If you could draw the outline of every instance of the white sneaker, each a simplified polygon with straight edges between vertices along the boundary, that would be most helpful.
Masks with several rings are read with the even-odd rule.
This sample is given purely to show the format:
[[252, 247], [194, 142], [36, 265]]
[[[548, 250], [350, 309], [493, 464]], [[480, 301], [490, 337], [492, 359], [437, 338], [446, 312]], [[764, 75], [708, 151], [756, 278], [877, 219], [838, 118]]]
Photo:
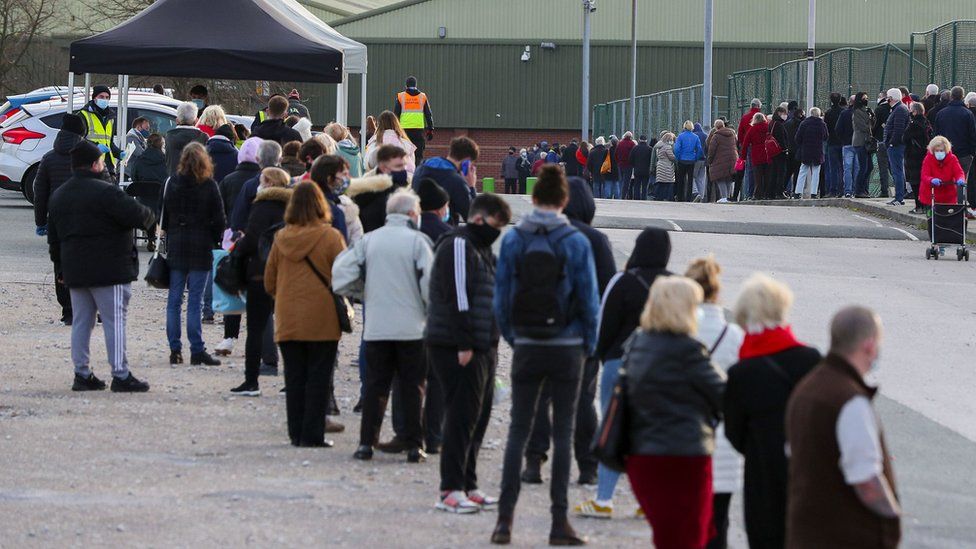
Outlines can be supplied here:
[[720, 203], [722, 204], [729, 203], [729, 200], [726, 198], [722, 198], [716, 201], [718, 202], [715, 203]]
[[435, 508], [447, 512], [458, 514], [470, 514], [479, 512], [482, 509], [480, 505], [468, 499], [467, 495], [462, 491], [454, 491], [442, 494]]
[[228, 356], [232, 354], [234, 345], [237, 339], [234, 338], [225, 338], [222, 342], [218, 344], [215, 348], [214, 354], [218, 356]]

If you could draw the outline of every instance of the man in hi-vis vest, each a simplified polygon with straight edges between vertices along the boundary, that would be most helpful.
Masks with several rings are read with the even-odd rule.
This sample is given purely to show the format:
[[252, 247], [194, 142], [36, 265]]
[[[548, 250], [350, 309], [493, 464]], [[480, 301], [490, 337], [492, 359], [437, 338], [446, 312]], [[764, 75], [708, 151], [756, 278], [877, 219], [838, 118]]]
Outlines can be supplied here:
[[422, 164], [426, 142], [433, 139], [433, 121], [429, 101], [426, 94], [417, 89], [417, 79], [413, 75], [406, 79], [405, 90], [397, 94], [394, 112], [398, 117], [402, 127], [411, 141], [416, 146], [415, 157], [415, 162], [418, 167]]
[[91, 99], [78, 113], [85, 121], [87, 128], [86, 139], [95, 144], [104, 155], [105, 165], [110, 174], [115, 175], [115, 167], [124, 155], [123, 151], [115, 144], [113, 138], [115, 130], [116, 118], [116, 111], [108, 106], [111, 98], [111, 93], [109, 87], [102, 85], [95, 85], [93, 89]]

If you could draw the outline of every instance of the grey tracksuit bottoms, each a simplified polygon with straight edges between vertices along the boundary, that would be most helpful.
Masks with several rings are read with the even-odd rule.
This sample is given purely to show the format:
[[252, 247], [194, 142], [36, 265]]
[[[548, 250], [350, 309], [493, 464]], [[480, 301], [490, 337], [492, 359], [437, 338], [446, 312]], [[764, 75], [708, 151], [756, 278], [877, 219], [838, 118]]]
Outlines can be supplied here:
[[71, 352], [75, 373], [83, 377], [88, 377], [92, 372], [90, 365], [90, 338], [96, 322], [96, 313], [100, 314], [102, 320], [108, 361], [112, 368], [113, 377], [124, 379], [128, 378], [129, 372], [126, 350], [126, 321], [128, 304], [131, 296], [131, 286], [127, 283], [111, 286], [83, 288], [70, 288], [71, 301], [73, 316], [71, 342]]

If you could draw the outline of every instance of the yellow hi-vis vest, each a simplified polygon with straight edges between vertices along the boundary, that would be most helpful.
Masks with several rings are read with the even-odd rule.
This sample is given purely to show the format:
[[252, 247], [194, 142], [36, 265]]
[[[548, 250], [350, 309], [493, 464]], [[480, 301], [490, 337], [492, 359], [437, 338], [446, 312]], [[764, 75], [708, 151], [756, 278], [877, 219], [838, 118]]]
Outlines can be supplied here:
[[[86, 138], [93, 143], [103, 145], [111, 149], [112, 145], [114, 125], [114, 119], [109, 119], [104, 125], [95, 113], [87, 110], [80, 110], [79, 115], [83, 117], [87, 123], [88, 131]], [[107, 153], [108, 159], [115, 158], [111, 153]]]
[[425, 93], [421, 92], [417, 95], [411, 95], [405, 91], [399, 93], [397, 98], [401, 108], [400, 120], [400, 124], [403, 129], [425, 129], [425, 124], [424, 112], [427, 101], [427, 97]]

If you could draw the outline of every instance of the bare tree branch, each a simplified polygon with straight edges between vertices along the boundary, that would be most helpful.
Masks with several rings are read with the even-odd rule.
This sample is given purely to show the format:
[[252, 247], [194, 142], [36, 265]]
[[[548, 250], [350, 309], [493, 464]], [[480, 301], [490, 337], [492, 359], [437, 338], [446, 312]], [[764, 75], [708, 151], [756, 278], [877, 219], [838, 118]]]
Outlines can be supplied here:
[[0, 63], [0, 92], [5, 93], [18, 87], [23, 80], [29, 79], [31, 67], [23, 62], [38, 36], [48, 31], [54, 19], [57, 0], [0, 0]]

